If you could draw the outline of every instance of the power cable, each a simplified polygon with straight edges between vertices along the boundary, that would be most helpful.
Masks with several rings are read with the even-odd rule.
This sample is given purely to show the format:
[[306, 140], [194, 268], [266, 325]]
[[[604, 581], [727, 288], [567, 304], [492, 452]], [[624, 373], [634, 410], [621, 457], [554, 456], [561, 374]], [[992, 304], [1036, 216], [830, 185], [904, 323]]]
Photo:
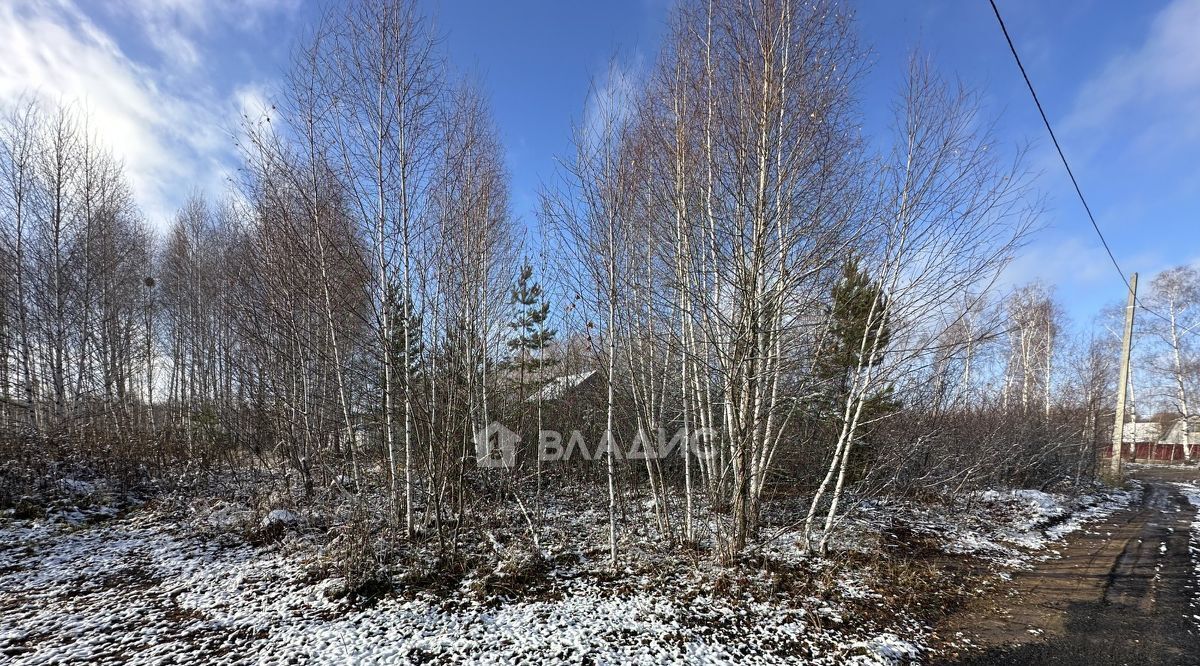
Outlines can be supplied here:
[[[1125, 286], [1131, 290], [1131, 285], [1100, 228], [1068, 161], [1041, 103], [1034, 86], [1021, 60], [1006, 26], [995, 0], [989, 0], [991, 6], [1014, 59], [1026, 84], [1046, 129], [1092, 226], [1113, 265]], [[1175, 324], [1171, 319], [1144, 305], [1136, 294], [1135, 301], [1139, 308], [1169, 323]], [[1200, 335], [1196, 329], [1184, 329], [1185, 332]]]

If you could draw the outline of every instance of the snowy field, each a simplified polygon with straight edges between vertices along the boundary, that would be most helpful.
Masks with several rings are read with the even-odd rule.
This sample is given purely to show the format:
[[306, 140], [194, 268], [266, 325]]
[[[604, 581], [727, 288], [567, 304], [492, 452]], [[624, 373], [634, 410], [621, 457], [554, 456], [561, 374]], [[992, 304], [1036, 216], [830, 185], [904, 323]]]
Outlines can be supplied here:
[[[713, 591], [714, 565], [675, 562], [653, 574], [646, 565], [603, 576], [604, 563], [584, 557], [547, 573], [553, 584], [536, 595], [477, 597], [464, 580], [461, 594], [414, 590], [389, 595], [366, 607], [350, 605], [335, 594], [339, 580], [315, 576], [321, 535], [291, 534], [281, 542], [260, 546], [196, 531], [194, 523], [152, 508], [135, 509], [115, 518], [110, 510], [89, 511], [58, 510], [53, 521], [0, 519], [0, 656], [19, 664], [106, 663], [504, 663], [738, 663], [888, 664], [917, 662], [929, 627], [902, 608], [890, 608], [880, 580], [862, 571], [800, 556], [790, 535], [763, 546], [769, 561], [801, 563], [793, 572], [837, 571], [808, 596]], [[966, 505], [936, 509], [902, 505], [865, 505], [843, 526], [845, 541], [862, 550], [897, 523], [939, 539], [948, 556], [971, 556], [1018, 568], [1033, 558], [1054, 556], [1053, 543], [1088, 520], [1105, 515], [1129, 502], [1132, 493], [1119, 492], [1073, 500], [1034, 491], [977, 493]], [[743, 567], [740, 571], [750, 578], [780, 575]]]

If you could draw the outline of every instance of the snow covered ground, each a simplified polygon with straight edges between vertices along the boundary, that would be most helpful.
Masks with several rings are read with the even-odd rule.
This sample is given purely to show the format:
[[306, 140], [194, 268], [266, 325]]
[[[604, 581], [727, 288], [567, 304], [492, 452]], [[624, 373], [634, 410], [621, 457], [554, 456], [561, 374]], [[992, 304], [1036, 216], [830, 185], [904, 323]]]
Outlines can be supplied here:
[[1027, 566], [1031, 560], [1057, 556], [1053, 544], [1089, 523], [1103, 518], [1137, 500], [1141, 493], [1140, 486], [1128, 491], [1110, 491], [1071, 498], [1035, 490], [986, 491], [974, 495], [971, 499], [980, 503], [983, 513], [968, 511], [958, 515], [957, 524], [953, 522], [940, 526], [949, 552], [974, 554], [996, 560], [1013, 567]]
[[[207, 535], [166, 512], [145, 508], [117, 518], [84, 512], [54, 521], [0, 520], [0, 655], [19, 664], [84, 663], [478, 663], [737, 663], [890, 664], [917, 661], [928, 627], [902, 609], [885, 608], [867, 618], [862, 611], [886, 604], [875, 580], [829, 562], [806, 562], [808, 576], [837, 568], [826, 588], [814, 583], [811, 596], [714, 591], [712, 569], [680, 562], [662, 566], [662, 576], [630, 568], [613, 578], [594, 575], [600, 566], [587, 560], [549, 572], [554, 584], [538, 595], [481, 598], [468, 592], [471, 581], [462, 581], [462, 595], [413, 590], [389, 596], [368, 607], [352, 606], [336, 596], [339, 580], [314, 576], [319, 550], [313, 539], [297, 535], [266, 547]], [[988, 557], [1009, 565], [1052, 553], [1052, 542], [1076, 527], [1127, 503], [1131, 494], [1118, 492], [1078, 500], [1032, 491], [981, 493], [960, 509], [889, 505], [868, 506], [844, 527], [868, 535], [900, 522], [938, 537], [946, 553]], [[770, 557], [795, 562], [794, 539], [783, 538], [766, 547]], [[207, 515], [218, 522], [229, 517], [225, 508]], [[765, 568], [744, 575], [769, 578]]]
[[1189, 548], [1195, 573], [1196, 586], [1194, 590], [1196, 597], [1191, 603], [1192, 619], [1197, 627], [1200, 628], [1200, 484], [1182, 482], [1174, 484], [1198, 512], [1192, 523]]
[[[1011, 568], [1025, 568], [1035, 561], [1056, 556], [1054, 544], [1091, 522], [1099, 520], [1139, 499], [1142, 490], [1136, 481], [1130, 490], [1106, 489], [1074, 497], [1028, 489], [982, 491], [965, 495], [945, 505], [925, 505], [908, 502], [867, 501], [846, 521], [846, 542], [877, 534], [879, 525], [903, 526], [912, 532], [935, 541], [944, 553], [975, 556]], [[859, 547], [871, 548], [873, 544]]]
[[[7, 527], [0, 535], [0, 651], [26, 664], [107, 662], [158, 663], [204, 661], [215, 663], [356, 663], [367, 659], [378, 662], [593, 663], [784, 663], [793, 657], [812, 658], [812, 663], [886, 663], [912, 649], [893, 635], [884, 634], [847, 641], [845, 632], [822, 629], [822, 620], [799, 608], [701, 598], [686, 603], [645, 589], [617, 595], [597, 584], [579, 580], [567, 586], [561, 598], [494, 604], [465, 603], [425, 595], [386, 599], [367, 609], [349, 610], [325, 594], [337, 581], [309, 582], [303, 555], [278, 547], [227, 546], [184, 535], [160, 517], [146, 512], [112, 524], [71, 529], [59, 526]], [[842, 651], [829, 653], [838, 643], [847, 643]]]

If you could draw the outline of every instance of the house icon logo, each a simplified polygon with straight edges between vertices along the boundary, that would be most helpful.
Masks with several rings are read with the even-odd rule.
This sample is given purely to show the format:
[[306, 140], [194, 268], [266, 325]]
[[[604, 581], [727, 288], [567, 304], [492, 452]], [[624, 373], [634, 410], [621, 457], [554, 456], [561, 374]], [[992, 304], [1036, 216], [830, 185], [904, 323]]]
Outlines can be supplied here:
[[493, 422], [485, 428], [476, 432], [474, 438], [478, 466], [485, 468], [511, 468], [515, 462], [516, 452], [516, 445], [522, 438], [499, 422]]

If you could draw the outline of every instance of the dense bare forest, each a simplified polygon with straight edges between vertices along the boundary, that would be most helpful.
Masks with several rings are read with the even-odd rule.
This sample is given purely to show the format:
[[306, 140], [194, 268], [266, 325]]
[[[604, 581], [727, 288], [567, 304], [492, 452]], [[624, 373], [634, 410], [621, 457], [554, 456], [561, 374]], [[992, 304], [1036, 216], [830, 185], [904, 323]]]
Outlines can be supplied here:
[[[331, 532], [333, 566], [361, 586], [375, 584], [416, 553], [430, 554], [433, 574], [461, 570], [480, 545], [504, 530], [534, 561], [546, 556], [543, 540], [572, 530], [569, 514], [583, 509], [604, 517], [603, 529], [578, 535], [614, 565], [629, 559], [633, 531], [672, 553], [732, 564], [752, 555], [785, 524], [801, 533], [800, 549], [823, 554], [835, 547], [840, 521], [864, 502], [887, 499], [932, 501], [986, 488], [1091, 489], [1112, 436], [1119, 335], [1116, 319], [1072, 325], [1047, 285], [1007, 288], [1003, 272], [1039, 224], [1040, 200], [1022, 148], [997, 140], [977, 94], [915, 54], [894, 102], [890, 137], [863, 138], [859, 86], [870, 59], [845, 8], [830, 2], [680, 2], [656, 61], [634, 86], [595, 82], [558, 173], [542, 187], [538, 220], [515, 220], [499, 131], [476, 83], [448, 67], [433, 23], [417, 3], [391, 0], [333, 9], [295, 49], [294, 64], [268, 109], [246, 115], [235, 134], [243, 161], [237, 180], [217, 199], [197, 193], [162, 230], [142, 218], [117, 153], [74, 101], [6, 100], [0, 132], [0, 506], [18, 507], [68, 479], [106, 479], [137, 493], [221, 493], [312, 517]], [[1134, 379], [1148, 403], [1191, 418], [1197, 369], [1193, 337], [1200, 279], [1182, 267], [1157, 277], [1149, 297], [1170, 319], [1148, 322]], [[486, 463], [493, 422], [511, 431], [515, 448], [498, 466]]]

